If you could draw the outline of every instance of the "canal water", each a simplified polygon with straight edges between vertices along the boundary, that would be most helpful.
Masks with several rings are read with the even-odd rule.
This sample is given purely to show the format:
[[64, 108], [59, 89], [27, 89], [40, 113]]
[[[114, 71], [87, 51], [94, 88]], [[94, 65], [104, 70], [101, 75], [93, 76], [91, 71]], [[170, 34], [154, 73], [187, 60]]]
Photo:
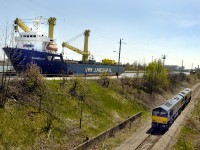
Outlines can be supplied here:
[[[144, 74], [144, 72], [130, 71], [126, 71], [126, 72], [121, 74], [120, 77], [137, 77], [135, 76], [142, 77]], [[11, 69], [12, 71], [13, 67], [11, 66], [4, 66], [4, 71], [10, 70]], [[0, 66], [0, 72], [3, 72], [3, 66]], [[190, 72], [182, 72], [185, 73], [186, 75], [190, 75]], [[181, 73], [179, 72], [176, 71], [172, 72], [176, 74], [177, 73]]]
[[[120, 77], [137, 77], [135, 76], [142, 77], [144, 74], [144, 72], [136, 72], [132, 71], [134, 72], [126, 72], [120, 75]], [[175, 71], [174, 70], [173, 74], [177, 74], [181, 72]], [[183, 72], [184, 74], [189, 75], [190, 75], [190, 72]]]
[[[9, 70], [13, 68], [12, 66], [4, 66], [4, 71], [5, 71]], [[0, 66], [0, 72], [3, 72], [3, 66]]]

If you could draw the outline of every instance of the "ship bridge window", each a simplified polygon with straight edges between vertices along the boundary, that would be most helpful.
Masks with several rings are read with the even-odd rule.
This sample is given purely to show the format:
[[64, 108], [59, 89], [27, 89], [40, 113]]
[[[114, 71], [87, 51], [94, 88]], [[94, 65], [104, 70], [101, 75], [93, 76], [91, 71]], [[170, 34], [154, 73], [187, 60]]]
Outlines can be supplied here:
[[47, 56], [47, 58], [50, 62], [52, 60], [53, 56]]
[[29, 36], [32, 37], [32, 35]]
[[36, 37], [36, 35], [33, 35], [33, 37]]
[[60, 57], [48, 56], [47, 55], [47, 59], [50, 61], [61, 61]]
[[55, 57], [54, 61], [55, 60], [56, 61], [60, 61], [61, 60], [60, 57]]

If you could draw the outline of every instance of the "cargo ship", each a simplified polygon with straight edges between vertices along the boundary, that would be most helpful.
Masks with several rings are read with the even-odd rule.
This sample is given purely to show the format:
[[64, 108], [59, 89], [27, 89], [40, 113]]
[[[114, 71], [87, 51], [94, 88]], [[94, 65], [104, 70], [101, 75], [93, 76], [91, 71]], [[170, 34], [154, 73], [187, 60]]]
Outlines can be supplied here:
[[32, 20], [33, 25], [33, 29], [27, 26], [22, 19], [17, 18], [14, 22], [14, 27], [15, 35], [13, 45], [4, 47], [3, 49], [5, 53], [10, 60], [13, 66], [17, 73], [22, 72], [26, 70], [29, 64], [35, 64], [39, 67], [42, 74], [54, 76], [59, 75], [67, 75], [65, 76], [74, 75], [84, 75], [88, 76], [93, 75], [97, 75], [105, 73], [109, 75], [119, 75], [125, 71], [125, 66], [119, 64], [119, 62], [116, 64], [114, 60], [108, 59], [103, 59], [102, 62], [97, 62], [93, 59], [89, 59], [90, 53], [88, 50], [88, 38], [91, 30], [85, 30], [84, 35], [84, 48], [85, 49], [81, 50], [73, 46], [66, 42], [63, 42], [62, 45], [63, 48], [67, 48], [82, 55], [82, 60], [78, 61], [70, 60], [65, 60], [63, 51], [60, 53], [58, 53], [58, 46], [54, 37], [54, 29], [56, 22], [56, 18], [52, 17], [48, 18], [48, 34], [39, 30], [40, 26], [43, 22], [43, 17], [38, 17]]

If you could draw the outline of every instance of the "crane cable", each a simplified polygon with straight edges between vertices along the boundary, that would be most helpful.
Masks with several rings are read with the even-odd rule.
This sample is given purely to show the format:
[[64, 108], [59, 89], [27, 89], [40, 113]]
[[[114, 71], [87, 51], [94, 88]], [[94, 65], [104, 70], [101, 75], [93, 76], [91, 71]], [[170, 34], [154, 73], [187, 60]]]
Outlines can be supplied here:
[[68, 40], [67, 43], [73, 42], [75, 40], [79, 38], [84, 35], [84, 33], [80, 33], [82, 34], [79, 34]]

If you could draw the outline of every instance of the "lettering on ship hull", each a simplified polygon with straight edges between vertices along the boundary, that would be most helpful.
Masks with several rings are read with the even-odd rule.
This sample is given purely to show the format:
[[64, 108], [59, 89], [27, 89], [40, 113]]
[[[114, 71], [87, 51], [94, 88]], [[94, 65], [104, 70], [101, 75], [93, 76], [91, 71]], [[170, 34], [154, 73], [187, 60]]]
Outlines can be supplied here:
[[45, 58], [37, 57], [32, 57], [33, 60], [45, 60]]
[[106, 72], [111, 73], [112, 72], [111, 68], [85, 68], [85, 72], [87, 73], [88, 72], [100, 72], [101, 73]]

